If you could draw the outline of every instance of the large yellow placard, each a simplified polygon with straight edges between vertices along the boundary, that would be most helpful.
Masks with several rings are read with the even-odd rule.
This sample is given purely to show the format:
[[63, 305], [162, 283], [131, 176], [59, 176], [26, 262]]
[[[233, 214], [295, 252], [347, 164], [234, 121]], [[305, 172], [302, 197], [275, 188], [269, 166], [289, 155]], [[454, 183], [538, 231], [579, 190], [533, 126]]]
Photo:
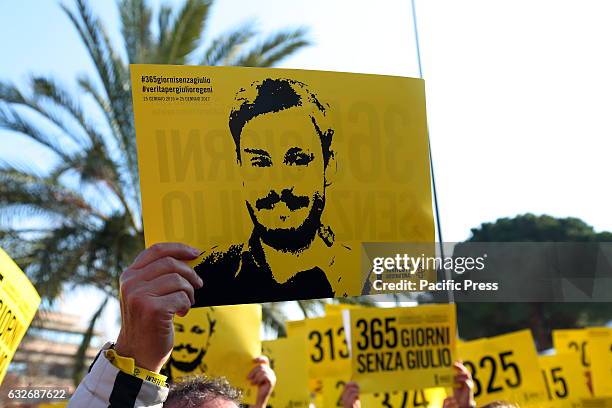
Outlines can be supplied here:
[[0, 248], [0, 382], [1, 384], [12, 358], [36, 313], [41, 300], [36, 290], [27, 277], [9, 256]]
[[579, 408], [581, 403], [581, 398], [590, 398], [591, 395], [582, 372], [583, 371], [579, 360], [572, 354], [566, 353], [539, 357], [539, 362], [545, 382], [548, 399], [548, 403], [543, 403], [539, 405], [540, 407], [561, 408]]
[[358, 383], [363, 393], [403, 391], [408, 384], [415, 389], [452, 386], [454, 373], [452, 367], [455, 360], [456, 317], [454, 305], [426, 305], [417, 307], [393, 308], [367, 308], [350, 310], [350, 323], [352, 379]]
[[275, 373], [277, 378], [277, 382], [275, 388], [268, 404], [269, 407], [276, 408], [307, 408], [310, 402], [310, 396], [308, 388], [308, 374], [305, 360], [303, 357], [305, 353], [305, 344], [302, 338], [296, 337], [289, 337], [267, 341], [263, 341], [262, 346], [263, 354], [269, 357], [271, 366]]
[[597, 397], [612, 397], [612, 328], [605, 328], [591, 328], [587, 330], [589, 342], [587, 351], [591, 365], [591, 375], [594, 395]]
[[475, 386], [474, 392], [477, 405], [483, 405], [496, 400], [507, 400], [521, 405], [529, 405], [547, 402], [547, 394], [531, 332], [527, 329], [513, 333], [462, 343], [458, 346], [458, 355], [472, 375]]
[[307, 319], [306, 324], [307, 357], [309, 374], [311, 378], [336, 377], [350, 372], [350, 356], [341, 314], [338, 313], [319, 318]]
[[204, 251], [196, 268], [206, 285], [196, 294], [198, 306], [360, 295], [365, 278], [360, 269], [362, 242], [434, 242], [423, 80], [409, 78], [317, 71], [231, 67], [131, 65], [132, 86], [146, 244], [167, 241], [185, 242]]
[[255, 403], [256, 390], [247, 379], [248, 374], [254, 366], [253, 359], [261, 354], [261, 305], [238, 305], [232, 306], [192, 308], [185, 317], [174, 316], [174, 328], [175, 332], [174, 347], [170, 358], [164, 367], [163, 373], [169, 376], [169, 381], [177, 381], [182, 377], [204, 373], [210, 376], [224, 376], [236, 387], [242, 389], [246, 403]]

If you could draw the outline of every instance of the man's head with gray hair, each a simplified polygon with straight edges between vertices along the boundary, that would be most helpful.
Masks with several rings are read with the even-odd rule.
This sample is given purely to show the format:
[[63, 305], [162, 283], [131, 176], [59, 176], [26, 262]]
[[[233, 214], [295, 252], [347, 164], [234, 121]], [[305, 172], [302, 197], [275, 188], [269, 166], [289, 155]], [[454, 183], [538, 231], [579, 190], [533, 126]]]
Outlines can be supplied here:
[[185, 378], [171, 386], [164, 408], [239, 408], [241, 399], [241, 392], [235, 388], [231, 386], [225, 378], [208, 378], [204, 376], [194, 376]]

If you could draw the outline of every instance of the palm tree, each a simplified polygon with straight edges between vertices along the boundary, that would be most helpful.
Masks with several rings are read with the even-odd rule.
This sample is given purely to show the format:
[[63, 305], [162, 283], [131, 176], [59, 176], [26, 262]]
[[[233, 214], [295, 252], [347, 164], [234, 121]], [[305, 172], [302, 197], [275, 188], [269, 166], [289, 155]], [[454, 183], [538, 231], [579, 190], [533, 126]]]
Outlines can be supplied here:
[[[144, 245], [134, 127], [128, 67], [130, 63], [147, 63], [256, 66], [269, 67], [308, 45], [307, 32], [304, 28], [286, 29], [263, 37], [250, 22], [211, 39], [204, 36], [213, 0], [186, 0], [178, 9], [162, 6], [156, 11], [144, 0], [122, 0], [118, 2], [123, 43], [118, 49], [109, 39], [103, 23], [93, 13], [85, 0], [75, 0], [74, 7], [61, 6], [82, 40], [95, 68], [96, 76], [82, 75], [76, 81], [82, 96], [77, 97], [52, 77], [33, 77], [27, 89], [23, 90], [9, 82], [0, 82], [0, 128], [24, 135], [50, 151], [56, 158], [49, 171], [42, 171], [24, 163], [0, 162], [0, 220], [5, 225], [0, 232], [0, 245], [8, 250], [33, 281], [42, 297], [50, 304], [64, 289], [92, 285], [107, 295], [93, 317], [77, 358], [75, 380], [81, 377], [83, 358], [96, 322], [109, 298], [118, 296], [118, 277]], [[282, 332], [284, 315], [277, 305], [265, 305], [265, 321], [271, 329]], [[314, 302], [300, 302], [305, 315], [314, 308]], [[27, 226], [13, 222], [28, 217]], [[83, 103], [95, 108], [85, 110]]]

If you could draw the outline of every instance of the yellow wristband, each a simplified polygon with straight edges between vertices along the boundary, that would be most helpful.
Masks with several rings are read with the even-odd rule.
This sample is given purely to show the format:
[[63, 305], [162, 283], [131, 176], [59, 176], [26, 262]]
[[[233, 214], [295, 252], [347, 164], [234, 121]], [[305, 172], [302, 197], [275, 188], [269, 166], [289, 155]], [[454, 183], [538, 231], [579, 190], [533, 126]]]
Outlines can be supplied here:
[[114, 349], [107, 349], [105, 353], [106, 358], [116, 367], [123, 372], [146, 381], [148, 381], [158, 386], [167, 387], [166, 383], [167, 377], [163, 375], [136, 366], [133, 358], [125, 357], [118, 355]]

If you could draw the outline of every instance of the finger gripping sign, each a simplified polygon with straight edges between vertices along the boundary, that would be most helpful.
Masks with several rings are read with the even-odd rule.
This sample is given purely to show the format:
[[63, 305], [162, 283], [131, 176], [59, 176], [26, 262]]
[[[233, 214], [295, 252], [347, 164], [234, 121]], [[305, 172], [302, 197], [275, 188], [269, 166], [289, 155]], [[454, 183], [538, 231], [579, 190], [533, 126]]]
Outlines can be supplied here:
[[253, 359], [261, 354], [261, 341], [260, 337], [261, 323], [261, 305], [236, 305], [232, 306], [192, 308], [184, 317], [174, 316], [174, 328], [175, 334], [173, 350], [169, 359], [164, 366], [163, 373], [168, 376], [169, 382], [178, 381], [183, 377], [201, 374], [226, 377], [232, 385], [243, 390], [244, 403], [255, 403], [256, 390], [247, 379], [248, 374], [254, 366]]
[[452, 368], [455, 357], [456, 318], [454, 305], [428, 305], [416, 307], [381, 309], [366, 308], [350, 310], [351, 360], [353, 381], [358, 383], [363, 393], [388, 392], [405, 390], [407, 384], [416, 389], [452, 386], [454, 373]]
[[474, 395], [478, 405], [483, 405], [496, 400], [505, 400], [523, 405], [547, 402], [547, 396], [545, 386], [532, 336], [529, 330], [521, 331], [499, 336], [462, 343], [458, 346], [458, 356], [471, 373], [474, 383]]
[[2, 383], [10, 362], [37, 310], [41, 300], [36, 290], [27, 277], [6, 253], [0, 247], [0, 383]]
[[152, 65], [131, 65], [131, 75], [146, 246], [159, 242], [183, 242], [204, 251], [195, 268], [206, 284], [196, 292], [196, 306], [207, 306], [336, 297], [359, 296], [364, 289], [361, 265], [363, 242], [402, 242], [431, 243], [434, 239], [426, 124], [424, 81], [412, 78], [317, 71], [259, 68]]

